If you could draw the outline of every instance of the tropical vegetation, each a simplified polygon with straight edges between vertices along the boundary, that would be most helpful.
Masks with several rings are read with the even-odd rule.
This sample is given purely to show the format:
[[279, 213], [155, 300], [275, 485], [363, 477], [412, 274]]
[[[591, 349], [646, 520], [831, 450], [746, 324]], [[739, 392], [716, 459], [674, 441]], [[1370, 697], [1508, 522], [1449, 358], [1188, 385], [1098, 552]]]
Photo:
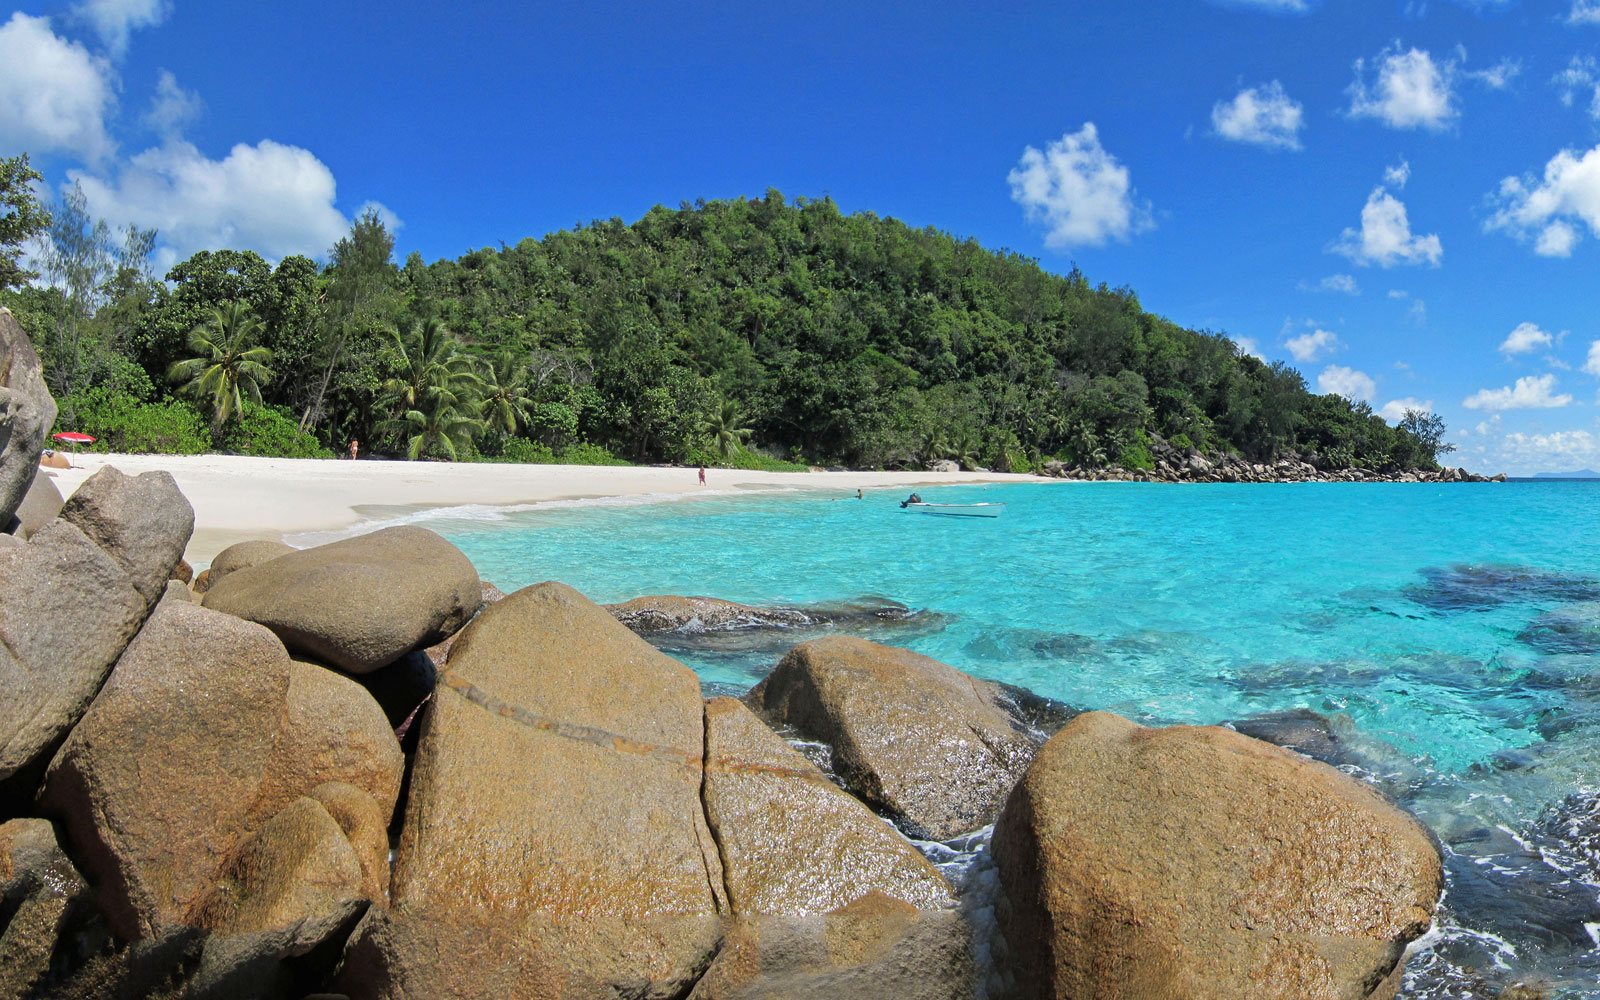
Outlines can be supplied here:
[[1184, 328], [1144, 309], [1132, 289], [1093, 284], [1081, 271], [1053, 275], [1030, 258], [867, 212], [844, 215], [829, 198], [788, 200], [771, 190], [764, 196], [654, 208], [631, 225], [615, 218], [429, 263], [416, 254], [396, 264], [393, 237], [377, 214], [365, 212], [319, 264], [299, 255], [272, 264], [252, 252], [221, 248], [198, 252], [156, 278], [148, 264], [154, 233], [136, 230], [113, 234], [87, 216], [81, 194], [69, 191], [49, 221], [45, 279], [0, 293], [38, 343], [66, 423], [95, 434], [90, 422], [143, 405], [165, 414], [192, 406], [215, 447], [229, 447], [230, 427], [270, 412], [275, 430], [252, 438], [325, 453], [359, 437], [372, 451], [414, 459], [701, 461], [750, 466], [798, 463], [899, 468], [947, 460], [966, 466], [1026, 471], [1052, 458], [1089, 467], [1149, 468], [1153, 433], [1202, 452], [1268, 460], [1294, 454], [1323, 468], [1428, 468], [1448, 448], [1437, 416], [1418, 413], [1392, 427], [1362, 402], [1313, 392], [1294, 368], [1252, 357], [1222, 333]]

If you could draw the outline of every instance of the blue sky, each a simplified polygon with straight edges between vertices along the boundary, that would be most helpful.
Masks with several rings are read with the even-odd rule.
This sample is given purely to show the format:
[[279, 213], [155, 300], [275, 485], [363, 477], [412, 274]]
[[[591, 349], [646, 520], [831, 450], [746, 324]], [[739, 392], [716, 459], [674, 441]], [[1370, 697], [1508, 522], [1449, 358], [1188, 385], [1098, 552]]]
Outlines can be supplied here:
[[218, 245], [321, 257], [361, 208], [376, 204], [397, 228], [399, 250], [434, 259], [599, 218], [635, 219], [654, 204], [762, 193], [833, 197], [846, 211], [869, 210], [1035, 256], [1048, 268], [1136, 289], [1145, 307], [1188, 326], [1224, 331], [1266, 358], [1293, 362], [1313, 387], [1359, 397], [1392, 414], [1408, 400], [1443, 414], [1469, 468], [1519, 473], [1600, 463], [1600, 0], [1078, 0], [981, 11], [968, 4], [406, 4], [129, 0], [68, 0], [0, 11], [0, 156], [28, 150], [53, 190], [79, 179], [98, 215], [160, 229], [162, 263]]

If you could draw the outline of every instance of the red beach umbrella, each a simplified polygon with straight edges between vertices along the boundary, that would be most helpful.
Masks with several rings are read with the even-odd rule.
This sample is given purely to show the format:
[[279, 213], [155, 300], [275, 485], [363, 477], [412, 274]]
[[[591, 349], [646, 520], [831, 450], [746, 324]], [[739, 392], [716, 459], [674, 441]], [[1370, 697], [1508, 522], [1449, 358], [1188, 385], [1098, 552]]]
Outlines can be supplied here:
[[79, 432], [62, 432], [51, 435], [54, 439], [71, 443], [75, 449], [78, 444], [85, 443], [91, 443], [96, 440], [93, 436]]

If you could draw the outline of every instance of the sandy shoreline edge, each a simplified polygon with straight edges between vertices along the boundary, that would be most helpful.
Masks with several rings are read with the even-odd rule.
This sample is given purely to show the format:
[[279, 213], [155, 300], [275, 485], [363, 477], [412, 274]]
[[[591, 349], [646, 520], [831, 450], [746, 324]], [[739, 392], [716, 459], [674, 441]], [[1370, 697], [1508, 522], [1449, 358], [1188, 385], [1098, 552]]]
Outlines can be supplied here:
[[588, 466], [366, 461], [271, 458], [211, 454], [185, 456], [66, 453], [74, 468], [55, 471], [54, 483], [67, 497], [87, 478], [107, 464], [131, 475], [154, 470], [169, 471], [196, 511], [195, 531], [186, 554], [192, 565], [203, 566], [220, 550], [240, 540], [344, 529], [370, 519], [358, 507], [421, 508], [471, 505], [504, 506], [562, 500], [640, 496], [692, 499], [698, 496], [730, 497], [738, 492], [776, 489], [905, 490], [924, 485], [1057, 482], [1032, 475], [991, 473], [869, 472], [765, 472], [711, 468], [706, 486], [700, 486], [695, 467]]

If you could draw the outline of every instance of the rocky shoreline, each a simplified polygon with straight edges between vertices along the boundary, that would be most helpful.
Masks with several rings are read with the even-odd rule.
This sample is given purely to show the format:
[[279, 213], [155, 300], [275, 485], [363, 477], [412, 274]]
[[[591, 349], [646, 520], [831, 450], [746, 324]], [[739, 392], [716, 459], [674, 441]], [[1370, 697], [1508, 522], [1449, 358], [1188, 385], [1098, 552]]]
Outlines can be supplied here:
[[1068, 465], [1058, 460], [1047, 461], [1037, 474], [1048, 478], [1105, 481], [1224, 483], [1379, 482], [1423, 483], [1469, 483], [1506, 482], [1504, 473], [1488, 477], [1468, 472], [1464, 467], [1449, 467], [1383, 471], [1344, 467], [1322, 467], [1297, 454], [1286, 455], [1271, 462], [1252, 462], [1235, 454], [1204, 454], [1195, 447], [1181, 448], [1173, 445], [1159, 435], [1151, 434], [1149, 450], [1155, 465], [1149, 469], [1125, 469], [1117, 467], [1090, 468]]
[[[605, 609], [556, 581], [500, 593], [443, 537], [409, 525], [305, 550], [249, 542], [225, 551], [195, 580], [182, 560], [194, 513], [167, 473], [100, 470], [65, 500], [34, 470], [54, 410], [27, 342], [0, 329], [10, 429], [0, 459], [0, 691], [0, 997], [447, 1000], [451, 998], [764, 998], [1393, 997], [1407, 945], [1428, 930], [1444, 884], [1440, 850], [1425, 826], [1368, 786], [1327, 765], [1223, 727], [1146, 728], [1105, 712], [1081, 713], [904, 650], [837, 633], [798, 642], [746, 696], [705, 698], [696, 674], [627, 628], [682, 630], [689, 626], [808, 628], [825, 616], [668, 595]], [[979, 874], [954, 884], [914, 841], [976, 849]], [[826, 748], [827, 772], [784, 737]]]

